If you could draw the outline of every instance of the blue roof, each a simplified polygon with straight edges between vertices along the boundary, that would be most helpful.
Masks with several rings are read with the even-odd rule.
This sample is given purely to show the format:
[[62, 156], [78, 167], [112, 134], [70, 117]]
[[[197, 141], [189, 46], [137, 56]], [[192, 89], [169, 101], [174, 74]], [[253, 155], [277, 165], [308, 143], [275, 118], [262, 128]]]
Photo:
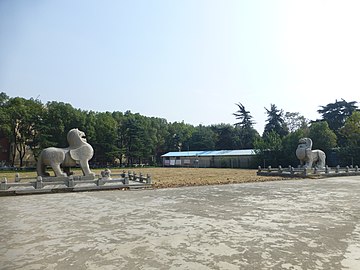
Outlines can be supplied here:
[[186, 157], [207, 156], [251, 156], [256, 154], [254, 150], [252, 149], [244, 149], [240, 150], [227, 150], [207, 151], [193, 151], [173, 152], [169, 152], [161, 156], [162, 157]]

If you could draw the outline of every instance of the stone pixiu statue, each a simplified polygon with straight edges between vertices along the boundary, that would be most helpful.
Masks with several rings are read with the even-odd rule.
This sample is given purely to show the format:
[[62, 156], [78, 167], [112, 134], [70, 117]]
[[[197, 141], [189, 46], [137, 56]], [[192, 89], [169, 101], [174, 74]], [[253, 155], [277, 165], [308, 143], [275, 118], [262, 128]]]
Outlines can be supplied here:
[[[56, 176], [65, 176], [70, 175], [69, 167], [73, 167], [79, 164], [85, 176], [94, 176], [95, 174], [91, 172], [89, 166], [88, 162], [93, 156], [93, 149], [91, 145], [87, 142], [85, 137], [85, 133], [77, 129], [71, 129], [67, 135], [67, 140], [69, 144], [69, 147], [63, 148], [50, 147], [42, 150], [39, 157], [37, 164], [37, 174], [40, 176], [49, 176], [49, 173], [46, 172], [46, 166], [51, 166]], [[62, 166], [66, 172], [66, 173], [63, 172], [60, 166]]]
[[322, 150], [312, 150], [312, 140], [309, 138], [301, 138], [299, 141], [298, 146], [296, 150], [296, 155], [297, 157], [300, 161], [300, 165], [306, 168], [311, 168], [314, 166], [319, 169], [323, 169], [325, 166], [326, 155], [325, 154]]

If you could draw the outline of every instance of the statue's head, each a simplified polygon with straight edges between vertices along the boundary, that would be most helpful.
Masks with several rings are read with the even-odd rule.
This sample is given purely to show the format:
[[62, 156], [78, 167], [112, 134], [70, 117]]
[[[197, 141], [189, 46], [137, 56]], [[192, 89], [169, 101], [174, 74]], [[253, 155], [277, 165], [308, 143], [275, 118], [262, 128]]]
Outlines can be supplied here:
[[67, 135], [67, 139], [70, 146], [75, 146], [80, 145], [86, 143], [87, 143], [85, 135], [85, 133], [76, 128], [74, 128], [69, 131]]
[[301, 138], [298, 143], [298, 148], [304, 148], [308, 149], [309, 147], [311, 150], [312, 146], [312, 140], [309, 138]]

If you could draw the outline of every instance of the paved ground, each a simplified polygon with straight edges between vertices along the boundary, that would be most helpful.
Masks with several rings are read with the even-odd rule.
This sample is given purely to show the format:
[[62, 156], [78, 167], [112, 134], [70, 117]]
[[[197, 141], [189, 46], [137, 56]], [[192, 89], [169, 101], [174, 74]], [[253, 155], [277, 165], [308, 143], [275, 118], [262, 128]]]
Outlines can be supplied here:
[[138, 191], [113, 191], [38, 195], [0, 198], [0, 269], [208, 269], [360, 269], [360, 177], [344, 177], [318, 180], [300, 180], [229, 185]]

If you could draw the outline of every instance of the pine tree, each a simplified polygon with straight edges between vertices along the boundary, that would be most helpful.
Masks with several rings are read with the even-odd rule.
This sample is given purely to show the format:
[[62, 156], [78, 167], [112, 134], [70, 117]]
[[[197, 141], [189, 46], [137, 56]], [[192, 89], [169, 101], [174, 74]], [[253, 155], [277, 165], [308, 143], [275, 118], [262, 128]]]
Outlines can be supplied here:
[[265, 136], [265, 137], [272, 131], [276, 132], [281, 137], [285, 137], [288, 133], [288, 132], [283, 116], [283, 110], [278, 110], [275, 104], [271, 104], [271, 107], [269, 111], [266, 107], [265, 109], [267, 114], [268, 114], [267, 123], [265, 127], [263, 136]]
[[319, 109], [318, 111], [322, 116], [324, 121], [328, 122], [330, 129], [334, 131], [334, 132], [338, 134], [339, 129], [345, 124], [346, 119], [350, 116], [351, 116], [354, 111], [357, 111], [356, 101], [347, 102], [343, 99], [339, 100], [341, 101], [336, 100], [335, 103], [330, 103], [324, 106], [319, 106], [323, 109]]
[[239, 107], [239, 110], [235, 113], [233, 113], [233, 114], [239, 122], [234, 124], [236, 127], [245, 128], [253, 128], [253, 126], [255, 123], [252, 119], [253, 117], [251, 116], [249, 111], [247, 111], [242, 103], [237, 103], [239, 104], [235, 104]]

